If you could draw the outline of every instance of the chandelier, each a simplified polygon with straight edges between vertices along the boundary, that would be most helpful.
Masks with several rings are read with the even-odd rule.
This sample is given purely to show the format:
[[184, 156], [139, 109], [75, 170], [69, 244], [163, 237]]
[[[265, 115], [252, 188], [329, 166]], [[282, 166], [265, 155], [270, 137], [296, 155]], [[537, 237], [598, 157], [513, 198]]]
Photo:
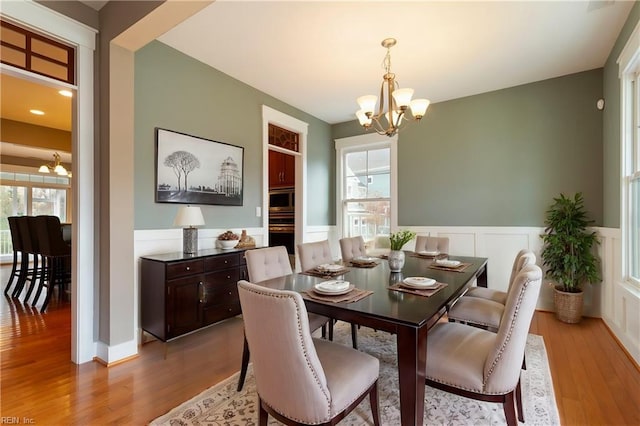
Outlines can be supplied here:
[[[381, 44], [387, 51], [383, 63], [385, 72], [380, 90], [380, 102], [376, 113], [376, 104], [379, 98], [374, 95], [368, 95], [357, 98], [360, 109], [355, 113], [360, 123], [366, 130], [373, 129], [380, 135], [394, 136], [409, 119], [419, 121], [425, 114], [430, 102], [426, 99], [417, 99], [411, 100], [414, 90], [410, 88], [400, 88], [395, 78], [395, 74], [391, 72], [391, 60], [390, 49], [398, 42], [393, 38], [388, 38], [383, 40]], [[411, 112], [411, 116], [407, 115], [408, 108]], [[387, 124], [383, 125], [383, 117]]]
[[41, 166], [38, 171], [41, 173], [49, 173], [53, 172], [61, 176], [66, 176], [71, 177], [71, 175], [61, 163], [60, 160], [60, 156], [56, 151], [53, 155], [54, 159], [54, 164], [45, 164]]

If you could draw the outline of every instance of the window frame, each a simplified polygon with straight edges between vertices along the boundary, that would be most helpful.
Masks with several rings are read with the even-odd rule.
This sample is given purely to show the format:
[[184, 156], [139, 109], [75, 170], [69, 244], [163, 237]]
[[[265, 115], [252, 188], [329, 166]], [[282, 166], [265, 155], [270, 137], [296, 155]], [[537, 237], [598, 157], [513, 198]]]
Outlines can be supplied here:
[[[632, 227], [633, 218], [640, 214], [639, 201], [635, 199], [636, 205], [633, 204], [632, 189], [632, 182], [640, 180], [640, 24], [638, 24], [629, 38], [618, 59], [619, 69], [621, 108], [620, 118], [621, 134], [621, 185], [620, 189], [621, 203], [622, 269], [623, 280], [636, 288], [640, 288], [640, 276], [636, 277], [632, 276], [633, 263], [640, 260], [634, 259]], [[640, 245], [640, 241], [635, 241], [636, 248]], [[640, 269], [640, 265], [636, 264], [636, 270]]]
[[[390, 148], [390, 196], [388, 199], [390, 203], [390, 216], [391, 232], [395, 232], [398, 227], [397, 210], [397, 145], [398, 141], [397, 134], [390, 138], [384, 135], [372, 134], [364, 134], [364, 135], [335, 139], [336, 159], [336, 224], [338, 235], [345, 237], [344, 208], [347, 201], [358, 201], [350, 198], [346, 198], [344, 181], [345, 181], [344, 171], [345, 157], [348, 153], [384, 148]], [[364, 201], [373, 201], [381, 199], [357, 199]], [[385, 196], [384, 200], [388, 200]]]
[[[62, 184], [42, 182], [10, 180], [4, 179], [0, 179], [0, 185], [5, 186], [12, 186], [27, 187], [27, 197], [25, 205], [28, 216], [32, 214], [33, 204], [33, 188], [61, 189], [66, 191], [66, 222], [72, 222], [72, 209], [71, 178], [68, 178], [69, 180], [68, 184]], [[44, 174], [39, 173], [36, 168], [20, 166], [8, 165], [2, 164], [2, 172], [26, 174], [38, 176], [42, 176]]]

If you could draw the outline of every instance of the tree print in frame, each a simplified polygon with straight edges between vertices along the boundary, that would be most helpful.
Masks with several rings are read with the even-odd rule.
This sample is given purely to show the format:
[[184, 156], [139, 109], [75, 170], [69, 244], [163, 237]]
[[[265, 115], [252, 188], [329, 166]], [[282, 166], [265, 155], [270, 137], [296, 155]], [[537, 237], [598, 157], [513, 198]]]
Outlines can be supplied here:
[[195, 136], [156, 127], [155, 131], [156, 149], [156, 181], [155, 202], [163, 203], [201, 204], [239, 206], [243, 206], [243, 166], [244, 148]]

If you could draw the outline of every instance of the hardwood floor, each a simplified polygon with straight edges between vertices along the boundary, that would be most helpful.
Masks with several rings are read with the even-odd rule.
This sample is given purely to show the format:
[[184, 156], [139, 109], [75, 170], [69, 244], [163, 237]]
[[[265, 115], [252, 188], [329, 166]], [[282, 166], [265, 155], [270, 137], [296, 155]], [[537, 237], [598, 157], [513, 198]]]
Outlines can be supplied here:
[[[20, 300], [2, 297], [0, 301], [0, 354], [1, 360], [0, 417], [17, 417], [25, 424], [24, 417], [42, 425], [57, 424], [101, 425], [106, 424], [144, 424], [239, 370], [242, 345], [242, 325], [240, 319], [235, 318], [170, 343], [166, 359], [164, 344], [155, 341], [142, 345], [138, 358], [108, 368], [95, 362], [77, 365], [70, 362], [70, 308], [68, 302], [53, 300], [46, 314], [41, 314]], [[545, 337], [562, 425], [608, 424], [613, 425], [640, 425], [640, 373], [619, 347], [600, 319], [585, 319], [578, 326], [559, 323], [550, 313], [536, 312], [530, 331]]]

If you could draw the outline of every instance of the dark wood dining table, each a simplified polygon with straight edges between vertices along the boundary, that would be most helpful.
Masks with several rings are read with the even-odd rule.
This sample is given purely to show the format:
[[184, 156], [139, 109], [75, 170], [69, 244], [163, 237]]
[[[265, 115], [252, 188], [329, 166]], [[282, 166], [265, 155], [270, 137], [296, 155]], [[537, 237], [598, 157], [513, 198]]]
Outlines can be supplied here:
[[[397, 347], [401, 422], [402, 426], [423, 424], [426, 368], [426, 352], [428, 337], [428, 329], [442, 316], [447, 306], [456, 300], [475, 280], [478, 286], [487, 286], [487, 258], [450, 256], [450, 260], [456, 260], [470, 264], [463, 272], [432, 269], [433, 260], [416, 256], [406, 251], [406, 261], [401, 273], [390, 272], [387, 260], [379, 259], [379, 264], [372, 268], [362, 268], [350, 266], [348, 273], [331, 279], [342, 279], [348, 281], [357, 288], [372, 291], [374, 293], [354, 303], [339, 303], [325, 302], [305, 298], [305, 304], [308, 311], [324, 315], [328, 317], [396, 334]], [[429, 297], [392, 290], [388, 287], [401, 281], [407, 277], [428, 277], [448, 285]], [[301, 273], [295, 273], [285, 277], [264, 281], [257, 284], [283, 289], [304, 292], [311, 290], [314, 284], [329, 279]]]

